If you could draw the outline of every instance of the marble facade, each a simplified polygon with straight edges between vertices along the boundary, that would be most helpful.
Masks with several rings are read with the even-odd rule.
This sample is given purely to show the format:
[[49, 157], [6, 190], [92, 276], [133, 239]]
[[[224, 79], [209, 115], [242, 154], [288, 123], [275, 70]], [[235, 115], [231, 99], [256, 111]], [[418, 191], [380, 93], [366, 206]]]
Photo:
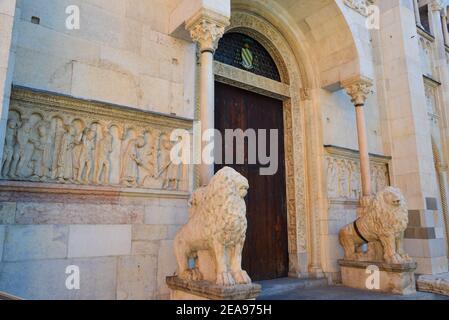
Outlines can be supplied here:
[[[209, 127], [213, 127], [214, 80], [283, 101], [284, 113], [286, 186], [288, 223], [289, 276], [296, 277], [319, 277], [340, 284], [343, 272], [338, 262], [344, 255], [338, 240], [338, 230], [355, 220], [360, 199], [394, 185], [402, 190], [409, 209], [409, 224], [405, 232], [404, 247], [417, 263], [417, 273], [429, 276], [447, 274], [449, 237], [448, 174], [449, 37], [443, 27], [447, 18], [447, 8], [442, 1], [390, 0], [270, 0], [120, 0], [108, 1], [2, 0], [0, 7], [0, 277], [0, 290], [25, 298], [102, 299], [169, 299], [166, 277], [173, 276], [177, 265], [173, 247], [174, 236], [188, 220], [188, 199], [197, 187], [207, 184], [213, 173], [212, 166], [174, 165], [169, 156], [174, 143], [168, 138], [173, 129], [186, 129], [196, 138], [192, 126], [197, 119]], [[213, 60], [213, 54], [223, 33], [240, 32], [257, 40], [268, 50], [280, 72], [280, 83]], [[78, 264], [86, 282], [97, 284], [82, 286], [81, 291], [68, 291], [64, 286], [66, 266]], [[67, 5], [79, 5], [82, 16], [80, 30], [67, 30], [64, 12]], [[370, 5], [378, 7], [380, 28], [366, 28]], [[417, 10], [429, 5], [429, 30], [423, 29]], [[197, 155], [203, 146], [194, 138], [191, 153]]]

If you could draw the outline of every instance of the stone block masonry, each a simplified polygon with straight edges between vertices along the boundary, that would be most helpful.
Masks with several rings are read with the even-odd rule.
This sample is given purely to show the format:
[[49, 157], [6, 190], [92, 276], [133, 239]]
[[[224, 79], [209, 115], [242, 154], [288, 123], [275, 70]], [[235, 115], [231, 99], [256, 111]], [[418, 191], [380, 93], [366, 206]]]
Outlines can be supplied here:
[[[173, 252], [173, 238], [183, 222], [187, 219], [188, 205], [188, 193], [167, 194], [133, 193], [130, 189], [124, 194], [104, 188], [98, 188], [94, 191], [82, 186], [68, 186], [62, 191], [61, 185], [26, 183], [1, 183], [0, 189], [0, 290], [27, 299], [168, 299], [169, 293], [164, 279], [174, 274], [176, 267], [176, 262]], [[80, 277], [80, 290], [69, 290], [66, 286], [66, 268], [72, 265], [79, 267]]]

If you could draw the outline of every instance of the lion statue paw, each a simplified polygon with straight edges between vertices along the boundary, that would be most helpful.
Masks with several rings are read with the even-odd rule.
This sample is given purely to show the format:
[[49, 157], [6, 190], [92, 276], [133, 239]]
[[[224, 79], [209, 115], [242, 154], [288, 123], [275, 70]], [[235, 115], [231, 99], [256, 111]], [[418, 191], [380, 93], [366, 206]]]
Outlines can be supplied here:
[[252, 281], [246, 271], [242, 270], [241, 271], [233, 272], [232, 275], [234, 279], [237, 284], [251, 284]]
[[236, 283], [231, 273], [229, 272], [224, 272], [217, 274], [217, 279], [216, 284], [222, 286], [232, 286], [236, 284]]
[[192, 269], [189, 269], [184, 271], [180, 276], [180, 278], [190, 281], [199, 281], [203, 280], [203, 276], [197, 267]]

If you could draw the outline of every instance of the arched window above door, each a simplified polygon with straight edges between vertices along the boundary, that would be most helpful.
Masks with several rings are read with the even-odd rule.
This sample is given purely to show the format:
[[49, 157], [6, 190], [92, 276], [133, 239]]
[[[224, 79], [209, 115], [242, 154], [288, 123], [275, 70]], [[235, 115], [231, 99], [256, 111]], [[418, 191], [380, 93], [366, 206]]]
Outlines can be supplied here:
[[255, 74], [261, 76], [280, 82], [281, 78], [279, 71], [273, 59], [265, 48], [256, 40], [244, 34], [235, 32], [231, 32], [224, 35], [219, 42], [219, 46], [215, 53], [215, 60], [217, 61]]

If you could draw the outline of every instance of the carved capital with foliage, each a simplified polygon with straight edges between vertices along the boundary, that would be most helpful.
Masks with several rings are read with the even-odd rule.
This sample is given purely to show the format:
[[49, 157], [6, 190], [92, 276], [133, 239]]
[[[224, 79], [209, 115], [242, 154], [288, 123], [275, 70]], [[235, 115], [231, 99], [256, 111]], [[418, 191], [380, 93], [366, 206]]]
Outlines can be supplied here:
[[223, 16], [207, 11], [203, 10], [187, 22], [186, 28], [190, 33], [192, 39], [199, 44], [200, 50], [202, 52], [210, 52], [214, 53], [218, 46], [218, 42], [224, 34], [226, 28], [230, 23], [229, 19]]
[[353, 103], [356, 107], [365, 105], [366, 100], [368, 95], [372, 92], [372, 88], [373, 84], [372, 80], [365, 78], [359, 78], [344, 82], [342, 84], [347, 93], [351, 98]]

